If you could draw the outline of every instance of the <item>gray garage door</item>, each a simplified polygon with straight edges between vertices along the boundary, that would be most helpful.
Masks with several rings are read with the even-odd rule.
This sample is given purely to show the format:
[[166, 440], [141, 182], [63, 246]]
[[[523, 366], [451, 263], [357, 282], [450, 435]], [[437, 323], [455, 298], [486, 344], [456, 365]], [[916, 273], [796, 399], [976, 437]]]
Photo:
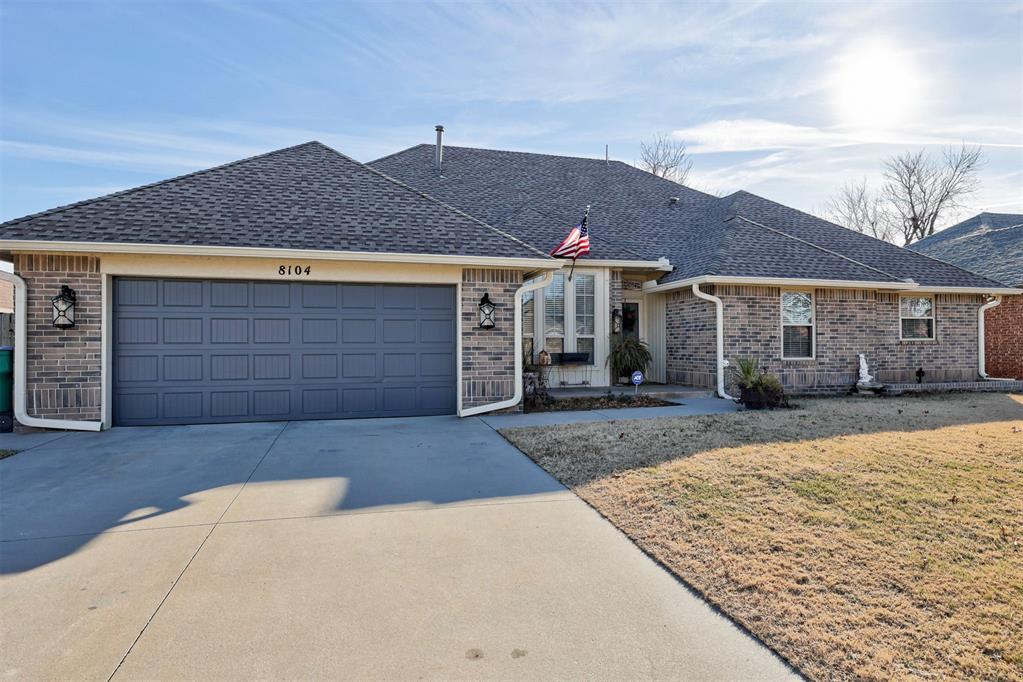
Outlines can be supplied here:
[[270, 420], [454, 414], [456, 397], [456, 310], [454, 286], [430, 286], [119, 278], [115, 280], [113, 358], [114, 422], [120, 425], [181, 424]]

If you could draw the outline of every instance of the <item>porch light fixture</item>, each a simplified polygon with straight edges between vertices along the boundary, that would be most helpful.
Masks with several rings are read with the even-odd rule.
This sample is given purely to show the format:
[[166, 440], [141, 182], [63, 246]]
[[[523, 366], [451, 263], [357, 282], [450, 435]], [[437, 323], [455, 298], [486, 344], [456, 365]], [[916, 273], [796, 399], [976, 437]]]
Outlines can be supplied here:
[[62, 285], [60, 292], [57, 296], [51, 298], [51, 302], [53, 310], [53, 316], [52, 323], [54, 327], [61, 328], [70, 328], [75, 326], [75, 305], [77, 296], [75, 291], [67, 285]]
[[611, 330], [613, 334], [620, 334], [622, 331], [622, 313], [620, 309], [614, 307], [611, 314]]
[[489, 294], [485, 292], [478, 305], [479, 311], [479, 328], [484, 329], [491, 329], [496, 326], [495, 315], [496, 306], [489, 298]]

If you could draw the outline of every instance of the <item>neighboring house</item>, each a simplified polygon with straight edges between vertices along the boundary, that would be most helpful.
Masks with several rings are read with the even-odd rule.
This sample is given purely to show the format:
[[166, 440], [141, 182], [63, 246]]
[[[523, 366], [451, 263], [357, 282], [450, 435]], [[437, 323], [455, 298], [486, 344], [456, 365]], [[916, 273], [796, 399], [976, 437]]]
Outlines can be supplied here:
[[[1012, 287], [1023, 288], [1023, 214], [982, 213], [912, 245], [910, 249], [969, 270]], [[987, 371], [990, 376], [1023, 379], [1023, 296], [1007, 296], [1000, 304], [985, 311], [985, 338]]]
[[[795, 390], [840, 390], [856, 381], [857, 353], [864, 353], [880, 381], [907, 381], [922, 367], [928, 381], [977, 379], [978, 310], [986, 294], [1013, 293], [991, 280], [844, 229], [745, 192], [716, 199], [616, 162], [468, 149], [447, 149], [438, 171], [433, 147], [418, 146], [366, 166], [314, 141], [264, 155], [10, 221], [0, 226], [0, 253], [11, 259], [28, 304], [18, 311], [26, 392], [19, 418], [37, 426], [128, 425], [469, 413], [517, 406], [521, 397], [521, 341], [536, 355], [542, 348], [583, 362], [556, 368], [557, 381], [608, 385], [608, 337], [614, 311], [622, 311], [624, 331], [648, 341], [655, 357], [651, 379], [709, 387], [716, 385], [721, 358], [756, 357]], [[579, 219], [588, 203], [593, 249], [570, 279], [548, 252]], [[52, 300], [65, 285], [75, 290], [74, 327], [56, 327]], [[494, 328], [480, 326], [483, 294], [496, 306]]]

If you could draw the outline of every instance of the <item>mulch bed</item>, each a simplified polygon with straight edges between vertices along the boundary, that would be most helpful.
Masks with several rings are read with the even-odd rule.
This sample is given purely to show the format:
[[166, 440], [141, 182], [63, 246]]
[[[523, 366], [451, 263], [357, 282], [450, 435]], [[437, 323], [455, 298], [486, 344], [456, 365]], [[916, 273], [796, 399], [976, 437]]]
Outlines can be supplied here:
[[565, 398], [556, 399], [545, 405], [539, 405], [527, 406], [524, 411], [528, 413], [537, 412], [568, 411], [596, 410], [613, 409], [632, 407], [650, 407], [669, 406], [678, 404], [643, 395], [631, 395], [611, 394], [611, 395]]

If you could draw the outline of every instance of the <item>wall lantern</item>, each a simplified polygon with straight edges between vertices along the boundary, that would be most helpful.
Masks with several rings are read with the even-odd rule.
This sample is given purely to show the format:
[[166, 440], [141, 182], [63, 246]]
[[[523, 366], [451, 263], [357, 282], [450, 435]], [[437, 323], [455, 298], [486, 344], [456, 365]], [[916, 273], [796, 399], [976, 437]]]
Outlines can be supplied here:
[[613, 334], [620, 334], [622, 331], [622, 313], [620, 309], [614, 307], [611, 314], [611, 330]]
[[62, 285], [60, 292], [57, 296], [51, 298], [51, 302], [53, 309], [53, 326], [59, 328], [69, 328], [75, 326], [75, 313], [74, 309], [77, 296], [75, 291], [66, 285]]
[[479, 327], [482, 329], [490, 329], [494, 328], [496, 324], [495, 319], [495, 313], [496, 307], [490, 299], [488, 293], [484, 293], [478, 305], [479, 311]]

